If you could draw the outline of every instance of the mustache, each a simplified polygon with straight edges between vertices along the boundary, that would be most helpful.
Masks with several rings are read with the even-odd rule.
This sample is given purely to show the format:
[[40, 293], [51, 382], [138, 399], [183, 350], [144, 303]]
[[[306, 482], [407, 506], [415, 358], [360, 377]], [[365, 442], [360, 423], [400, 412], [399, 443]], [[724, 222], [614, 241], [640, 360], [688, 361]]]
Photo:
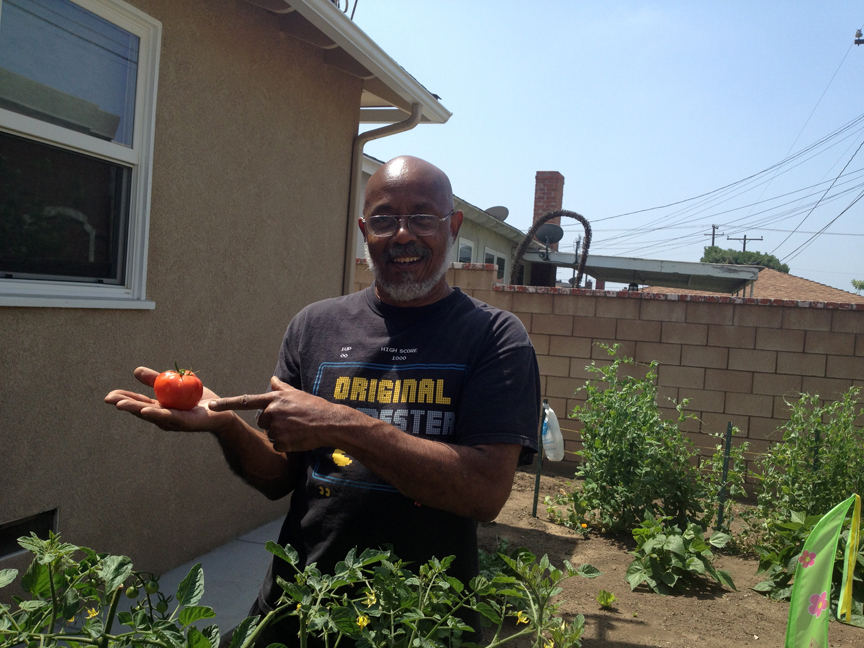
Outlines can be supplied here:
[[404, 245], [396, 244], [382, 253], [381, 258], [383, 262], [388, 262], [398, 257], [409, 256], [418, 256], [422, 258], [428, 258], [432, 256], [431, 250], [419, 246], [415, 243], [409, 243]]

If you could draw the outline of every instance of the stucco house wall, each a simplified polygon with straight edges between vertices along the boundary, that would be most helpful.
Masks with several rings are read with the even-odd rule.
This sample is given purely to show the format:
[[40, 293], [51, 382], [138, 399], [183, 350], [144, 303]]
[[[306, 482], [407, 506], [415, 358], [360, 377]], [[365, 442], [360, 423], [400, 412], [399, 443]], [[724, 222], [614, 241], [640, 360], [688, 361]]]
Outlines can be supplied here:
[[[147, 293], [156, 310], [0, 307], [0, 455], [3, 459], [0, 524], [58, 508], [59, 530], [69, 542], [130, 556], [139, 569], [160, 573], [287, 511], [288, 501], [270, 502], [231, 474], [212, 435], [167, 433], [103, 404], [104, 395], [113, 388], [139, 389], [131, 373], [138, 364], [166, 370], [176, 362], [197, 369], [205, 383], [222, 396], [266, 390], [287, 322], [305, 304], [341, 293], [352, 139], [357, 130], [361, 81], [323, 63], [323, 52], [280, 33], [278, 20], [262, 9], [234, 0], [131, 0], [131, 4], [163, 23], [155, 136]], [[0, 559], [0, 568], [27, 566], [27, 555]]]

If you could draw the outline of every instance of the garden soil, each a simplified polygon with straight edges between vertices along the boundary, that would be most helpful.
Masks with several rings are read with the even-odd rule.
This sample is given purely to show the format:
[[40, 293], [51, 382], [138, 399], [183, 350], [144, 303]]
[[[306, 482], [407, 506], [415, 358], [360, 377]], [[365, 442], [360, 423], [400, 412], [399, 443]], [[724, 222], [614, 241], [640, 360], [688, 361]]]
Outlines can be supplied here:
[[[582, 648], [634, 648], [638, 647], [687, 648], [722, 648], [749, 646], [779, 648], [783, 646], [789, 606], [787, 602], [775, 602], [749, 589], [763, 579], [756, 575], [757, 562], [754, 558], [731, 555], [716, 555], [715, 566], [729, 571], [739, 591], [709, 586], [703, 590], [685, 595], [661, 596], [642, 586], [632, 593], [625, 577], [635, 543], [627, 539], [590, 532], [584, 535], [547, 521], [542, 498], [568, 488], [569, 478], [543, 475], [536, 519], [532, 515], [535, 475], [529, 470], [517, 472], [510, 499], [494, 522], [480, 525], [479, 534], [481, 550], [494, 552], [500, 539], [506, 539], [511, 549], [523, 546], [539, 557], [545, 554], [557, 565], [568, 559], [575, 567], [588, 562], [603, 573], [594, 580], [576, 576], [563, 582], [561, 613], [568, 620], [580, 613], [586, 617]], [[864, 647], [864, 629], [845, 625], [832, 620], [829, 627], [829, 647]], [[602, 610], [594, 599], [601, 588], [611, 592], [618, 598], [612, 609]]]

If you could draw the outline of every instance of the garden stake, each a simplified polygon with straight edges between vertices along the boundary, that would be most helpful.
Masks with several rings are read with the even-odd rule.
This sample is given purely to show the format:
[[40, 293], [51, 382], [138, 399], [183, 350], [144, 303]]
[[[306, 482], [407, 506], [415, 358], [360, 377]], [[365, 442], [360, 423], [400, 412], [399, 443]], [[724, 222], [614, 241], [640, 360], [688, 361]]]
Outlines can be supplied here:
[[722, 472], [721, 487], [719, 495], [718, 520], [717, 528], [723, 528], [724, 510], [726, 495], [728, 471], [731, 449], [731, 444], [733, 427], [732, 422], [728, 422], [725, 440], [724, 454]]
[[818, 469], [818, 460], [820, 441], [820, 428], [816, 427], [815, 431], [814, 440], [814, 447], [813, 468], [813, 472], [816, 473]]
[[538, 459], [535, 480], [534, 498], [533, 505], [532, 515], [535, 519], [537, 516], [537, 507], [542, 466], [543, 456], [542, 429], [546, 419], [546, 408], [548, 405], [548, 399], [544, 399], [543, 404], [542, 413], [538, 435]]

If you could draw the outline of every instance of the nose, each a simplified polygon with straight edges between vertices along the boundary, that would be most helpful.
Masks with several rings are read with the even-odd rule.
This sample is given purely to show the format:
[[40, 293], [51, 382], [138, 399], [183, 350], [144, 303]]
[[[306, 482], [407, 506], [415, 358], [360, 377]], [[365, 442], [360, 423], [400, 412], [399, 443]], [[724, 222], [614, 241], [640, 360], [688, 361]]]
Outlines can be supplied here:
[[401, 243], [416, 240], [416, 236], [411, 231], [408, 226], [408, 220], [406, 216], [401, 216], [399, 219], [399, 225], [397, 231], [391, 238], [396, 242]]

